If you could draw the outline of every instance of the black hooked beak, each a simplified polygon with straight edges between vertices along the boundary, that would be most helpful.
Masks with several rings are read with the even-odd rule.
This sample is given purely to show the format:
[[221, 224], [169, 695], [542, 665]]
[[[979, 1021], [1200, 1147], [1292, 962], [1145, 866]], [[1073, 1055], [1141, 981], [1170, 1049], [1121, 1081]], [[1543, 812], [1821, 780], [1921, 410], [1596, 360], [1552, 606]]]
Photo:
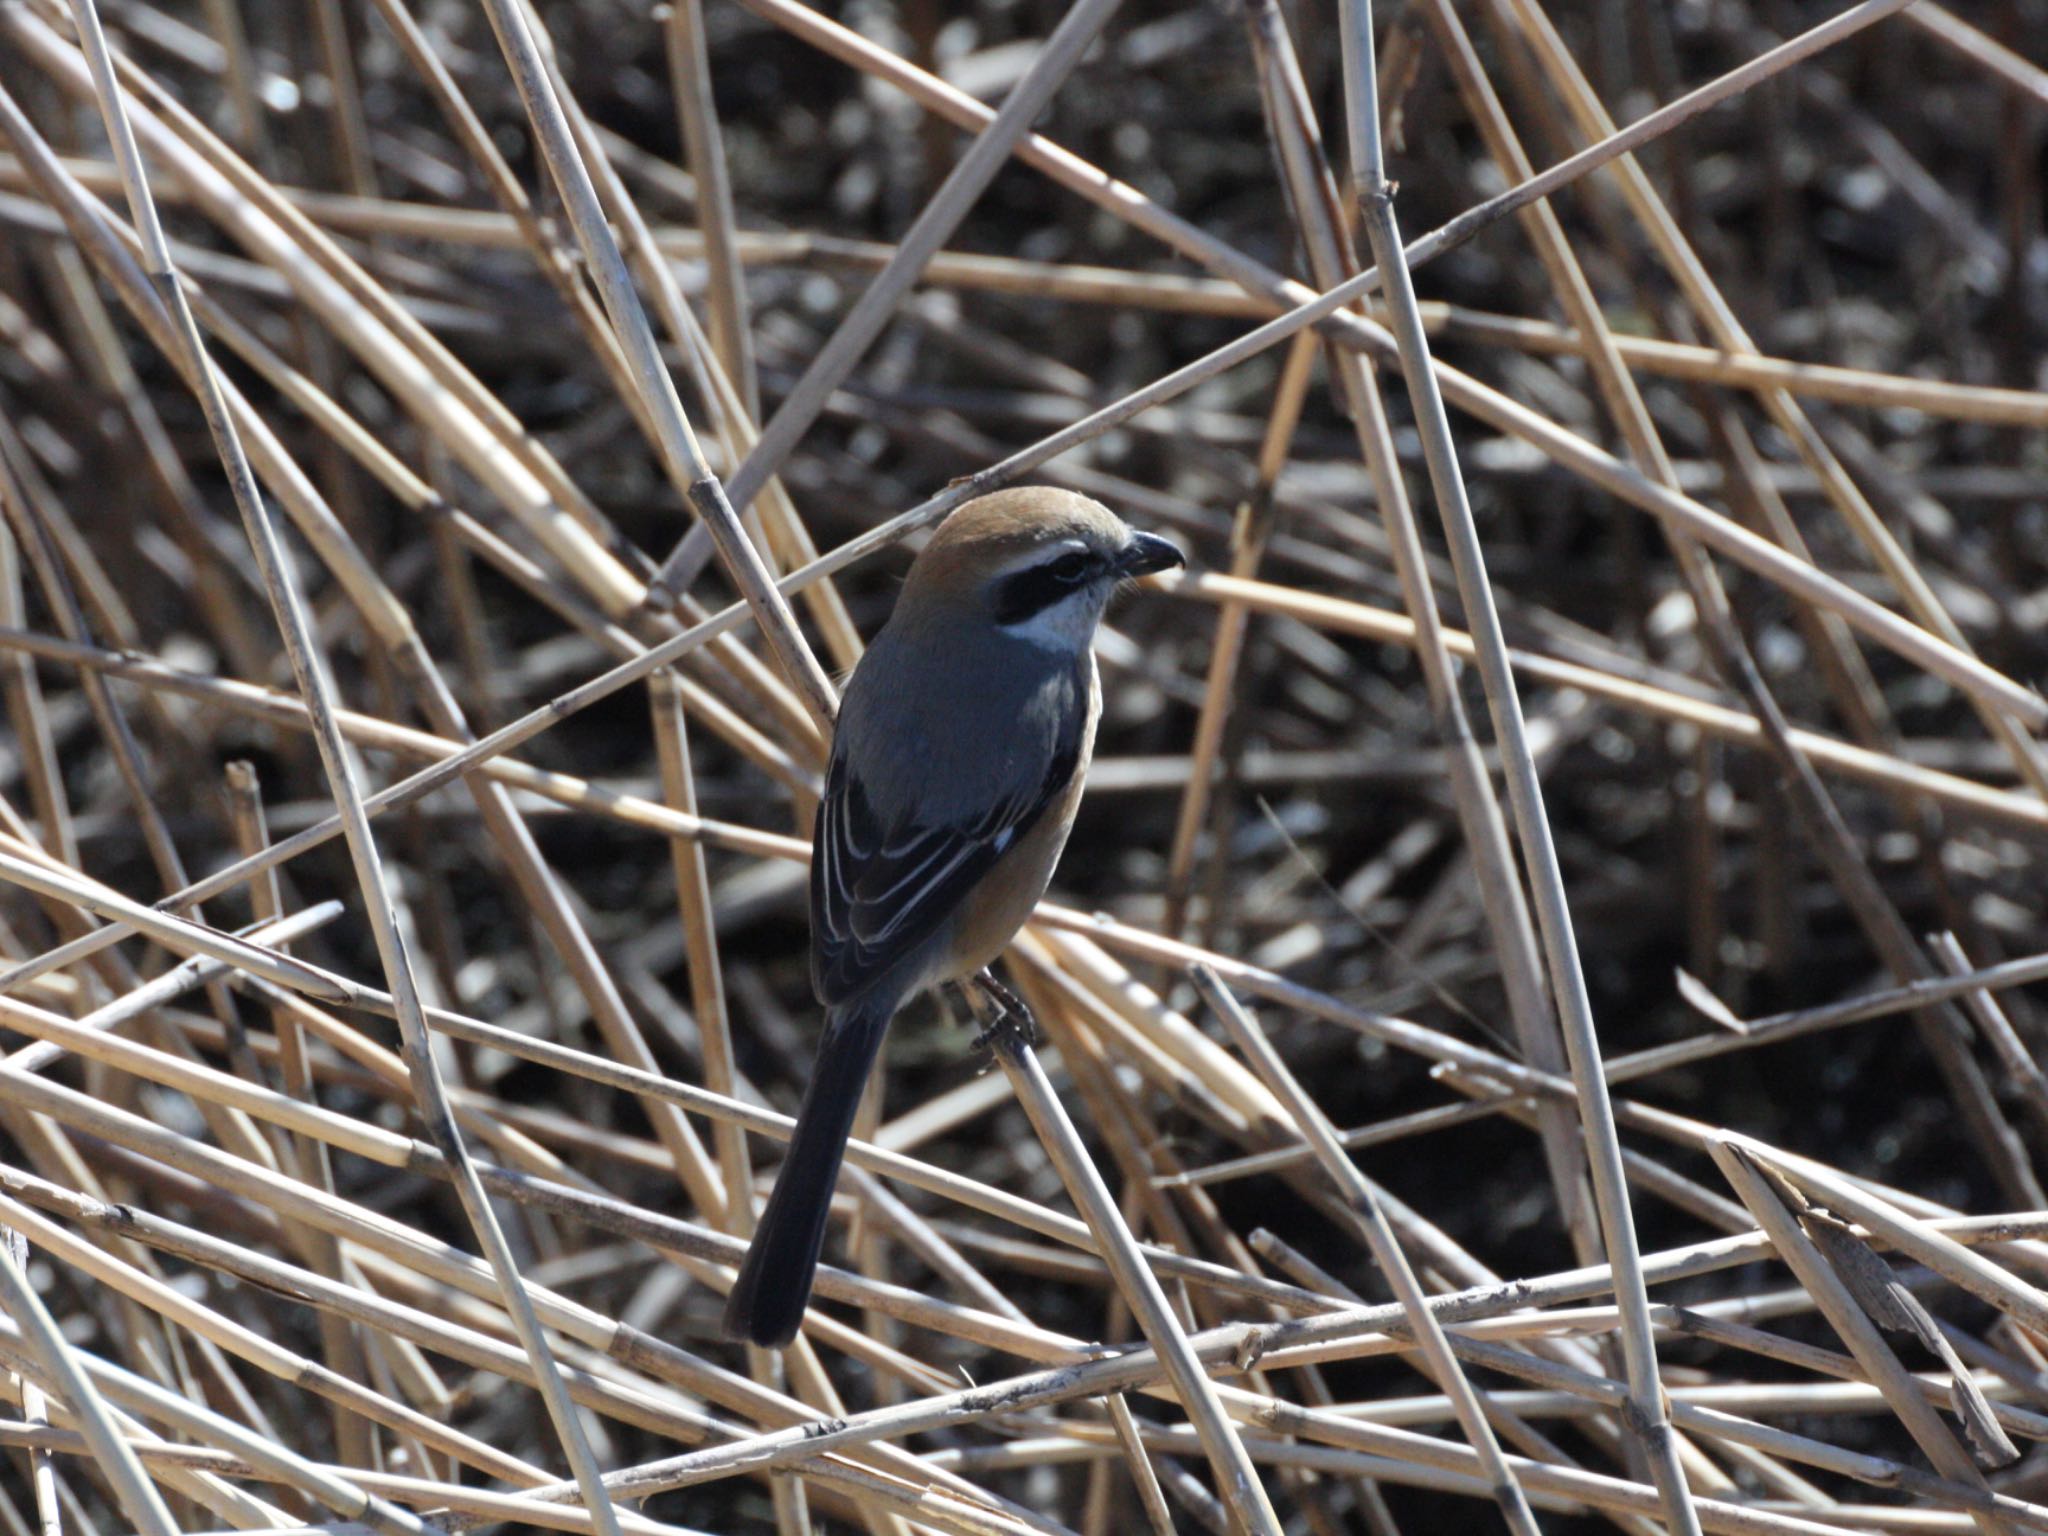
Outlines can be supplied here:
[[1125, 578], [1135, 578], [1172, 568], [1185, 568], [1186, 561], [1182, 551], [1170, 540], [1148, 533], [1136, 532], [1115, 559], [1116, 575]]

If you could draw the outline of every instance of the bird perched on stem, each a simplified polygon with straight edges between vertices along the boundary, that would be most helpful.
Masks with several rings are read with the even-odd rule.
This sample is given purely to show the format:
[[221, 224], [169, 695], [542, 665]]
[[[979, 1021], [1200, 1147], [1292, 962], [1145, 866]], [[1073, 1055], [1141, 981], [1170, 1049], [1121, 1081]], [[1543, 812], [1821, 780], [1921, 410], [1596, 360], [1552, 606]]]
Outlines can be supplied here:
[[1067, 491], [1036, 487], [1000, 491], [966, 503], [941, 522], [910, 571], [893, 613], [854, 671], [843, 698], [814, 832], [810, 882], [813, 988], [826, 1010], [824, 1034], [781, 1171], [726, 1305], [726, 1332], [765, 1347], [783, 1347], [795, 1336], [808, 1303], [836, 1177], [859, 1101], [890, 1018], [920, 989], [981, 974], [1025, 922], [1046, 887], [1076, 813], [1099, 712], [1099, 682], [1090, 644], [1109, 600], [1123, 582], [1185, 563], [1172, 542], [1132, 530], [1101, 504]]

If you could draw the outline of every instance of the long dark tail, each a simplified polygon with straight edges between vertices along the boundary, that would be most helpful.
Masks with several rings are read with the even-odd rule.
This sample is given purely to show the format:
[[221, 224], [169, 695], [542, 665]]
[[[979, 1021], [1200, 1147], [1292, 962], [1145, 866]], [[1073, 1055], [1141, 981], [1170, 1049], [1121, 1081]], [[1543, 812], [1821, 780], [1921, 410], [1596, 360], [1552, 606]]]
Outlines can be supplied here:
[[836, 1178], [862, 1093], [894, 1009], [895, 999], [861, 998], [831, 1010], [785, 1160], [729, 1297], [723, 1319], [725, 1332], [764, 1347], [781, 1348], [797, 1334], [811, 1292]]

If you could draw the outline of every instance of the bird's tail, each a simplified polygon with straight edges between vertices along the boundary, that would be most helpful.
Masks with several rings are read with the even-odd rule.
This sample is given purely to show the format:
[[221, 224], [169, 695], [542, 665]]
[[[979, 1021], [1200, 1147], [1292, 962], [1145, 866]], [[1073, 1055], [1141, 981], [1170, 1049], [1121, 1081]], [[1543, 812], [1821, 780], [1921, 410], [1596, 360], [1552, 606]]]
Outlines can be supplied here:
[[836, 1178], [861, 1096], [894, 1009], [894, 999], [865, 997], [831, 1009], [784, 1162], [728, 1300], [724, 1316], [725, 1332], [763, 1347], [781, 1348], [795, 1337], [810, 1296]]

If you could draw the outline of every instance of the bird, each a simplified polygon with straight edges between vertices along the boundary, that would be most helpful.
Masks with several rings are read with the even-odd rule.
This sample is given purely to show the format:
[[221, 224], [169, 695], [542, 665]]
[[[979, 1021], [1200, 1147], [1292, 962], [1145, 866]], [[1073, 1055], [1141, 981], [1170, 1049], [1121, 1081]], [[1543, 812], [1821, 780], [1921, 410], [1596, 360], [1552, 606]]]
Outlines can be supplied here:
[[1092, 640], [1113, 594], [1133, 579], [1186, 564], [1171, 540], [1132, 529], [1100, 502], [1058, 488], [1019, 486], [968, 500], [940, 522], [908, 572], [893, 611], [853, 671], [842, 698], [815, 820], [809, 881], [812, 989], [825, 1012], [822, 1036], [786, 1155], [725, 1306], [726, 1335], [776, 1349], [794, 1339], [809, 1302], [833, 1189], [859, 1102], [892, 1016], [924, 988], [979, 977], [996, 998], [1014, 1002], [986, 973], [1042, 897], [1076, 816], [1101, 704]]

